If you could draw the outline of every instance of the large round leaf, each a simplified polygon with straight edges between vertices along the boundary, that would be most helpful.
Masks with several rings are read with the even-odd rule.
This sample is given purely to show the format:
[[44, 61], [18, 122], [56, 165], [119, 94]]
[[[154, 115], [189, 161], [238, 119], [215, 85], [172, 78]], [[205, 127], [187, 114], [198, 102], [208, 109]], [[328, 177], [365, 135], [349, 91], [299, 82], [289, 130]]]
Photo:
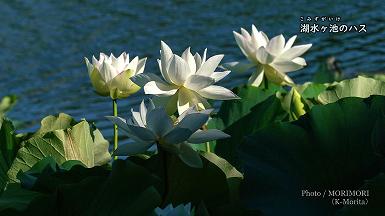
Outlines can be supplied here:
[[[160, 183], [158, 178], [150, 173], [144, 168], [137, 165], [129, 161], [115, 160], [111, 171], [103, 167], [86, 168], [82, 166], [74, 165], [67, 171], [58, 166], [53, 160], [48, 158], [39, 162], [32, 168], [33, 172], [28, 170], [21, 179], [22, 185], [30, 185], [32, 190], [39, 192], [36, 197], [32, 197], [31, 191], [20, 191], [16, 194], [10, 195], [2, 198], [11, 198], [19, 202], [12, 205], [0, 199], [0, 208], [11, 207], [20, 213], [14, 215], [50, 215], [54, 216], [87, 215], [94, 216], [98, 215], [102, 216], [107, 215], [150, 215], [156, 207], [160, 205], [160, 196], [156, 188]], [[33, 184], [29, 184], [31, 178], [35, 178]], [[28, 208], [24, 207], [29, 203]]]
[[260, 209], [264, 215], [332, 215], [340, 206], [332, 206], [330, 197], [301, 197], [302, 190], [320, 191], [322, 195], [325, 190], [346, 189], [355, 189], [361, 186], [365, 180], [384, 170], [384, 159], [372, 145], [373, 131], [377, 130], [376, 122], [384, 116], [385, 110], [385, 97], [375, 96], [368, 99], [352, 98], [346, 98], [332, 104], [314, 106], [312, 110], [295, 122], [279, 123], [269, 126], [257, 131], [241, 145], [241, 155], [242, 163], [245, 173], [242, 196], [247, 206], [252, 209]]
[[281, 102], [274, 94], [264, 101], [256, 105], [252, 108], [250, 113], [244, 116], [223, 131], [232, 137], [228, 139], [218, 140], [215, 149], [215, 153], [224, 158], [232, 164], [238, 168], [240, 167], [238, 151], [239, 146], [244, 138], [248, 135], [277, 121], [281, 121], [287, 117], [287, 112], [282, 109]]
[[236, 100], [232, 100], [224, 101], [221, 106], [217, 116], [219, 118], [223, 121], [223, 128], [217, 128], [219, 129], [223, 129], [228, 127], [241, 118], [249, 113], [250, 113], [252, 107], [264, 101], [272, 95], [274, 95], [279, 91], [284, 91], [283, 88], [272, 83], [269, 83], [269, 87], [270, 88], [266, 89], [262, 87], [257, 87], [245, 85], [233, 89], [233, 92], [238, 95], [242, 99]]
[[331, 85], [323, 92], [319, 94], [318, 99], [322, 104], [326, 104], [335, 102], [342, 98], [351, 97], [355, 97], [366, 98], [372, 95], [385, 95], [385, 82], [371, 78], [364, 77], [360, 75], [359, 77], [342, 81], [338, 83], [335, 83]]
[[45, 157], [51, 156], [57, 163], [61, 164], [69, 160], [78, 160], [88, 167], [91, 167], [104, 164], [110, 160], [110, 156], [108, 152], [108, 142], [104, 139], [99, 131], [94, 129], [91, 134], [90, 126], [87, 121], [83, 120], [72, 127], [52, 131], [37, 135], [25, 141], [24, 145], [18, 152], [16, 158], [8, 172], [9, 178], [14, 181], [17, 181], [16, 175], [20, 171], [26, 171], [32, 167], [37, 162]]

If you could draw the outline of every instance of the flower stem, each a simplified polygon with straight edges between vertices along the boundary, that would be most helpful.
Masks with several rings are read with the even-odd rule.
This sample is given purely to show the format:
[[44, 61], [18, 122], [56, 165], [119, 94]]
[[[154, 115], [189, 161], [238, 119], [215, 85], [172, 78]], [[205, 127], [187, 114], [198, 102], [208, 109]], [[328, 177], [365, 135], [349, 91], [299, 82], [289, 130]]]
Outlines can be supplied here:
[[162, 165], [163, 165], [163, 169], [164, 187], [164, 192], [162, 198], [162, 202], [161, 206], [165, 206], [166, 205], [167, 197], [169, 189], [168, 176], [168, 165], [167, 161], [168, 159], [168, 155], [167, 151], [163, 150], [158, 143], [157, 148], [158, 146], [158, 151]]
[[[118, 147], [118, 127], [115, 123], [114, 126], [114, 146], [113, 150], [115, 151]], [[115, 99], [112, 100], [113, 104], [113, 116], [115, 116], [115, 118], [118, 114], [117, 104], [117, 100]], [[114, 160], [116, 160], [119, 158], [116, 156], [115, 155]]]
[[[210, 153], [211, 152], [210, 147], [210, 142], [206, 142], [205, 144], [206, 152]], [[208, 130], [208, 129], [207, 125], [203, 125], [202, 128], [204, 130]]]
[[210, 153], [211, 152], [210, 147], [210, 143], [208, 142], [205, 143], [206, 148], [206, 152]]
[[263, 79], [264, 87], [267, 91], [268, 87], [268, 80], [265, 75]]

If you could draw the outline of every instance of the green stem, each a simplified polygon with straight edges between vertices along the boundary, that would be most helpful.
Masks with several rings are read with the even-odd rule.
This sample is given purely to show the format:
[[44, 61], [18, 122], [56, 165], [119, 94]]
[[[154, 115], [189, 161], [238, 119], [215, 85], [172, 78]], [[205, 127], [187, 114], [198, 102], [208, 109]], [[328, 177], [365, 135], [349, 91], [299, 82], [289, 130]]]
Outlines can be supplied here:
[[[210, 142], [206, 142], [205, 144], [206, 152], [210, 153], [211, 152], [210, 147]], [[203, 125], [202, 129], [204, 130], [208, 130], [208, 129], [207, 125]]]
[[265, 75], [263, 79], [264, 87], [266, 89], [268, 89], [268, 80]]
[[[118, 147], [118, 127], [115, 123], [114, 126], [114, 152]], [[115, 118], [118, 114], [117, 104], [117, 100], [115, 99], [112, 100], [113, 104], [113, 116], [115, 116]], [[119, 158], [116, 156], [113, 158], [116, 160]]]
[[205, 143], [206, 148], [206, 152], [210, 153], [211, 152], [210, 147], [210, 143], [208, 142]]

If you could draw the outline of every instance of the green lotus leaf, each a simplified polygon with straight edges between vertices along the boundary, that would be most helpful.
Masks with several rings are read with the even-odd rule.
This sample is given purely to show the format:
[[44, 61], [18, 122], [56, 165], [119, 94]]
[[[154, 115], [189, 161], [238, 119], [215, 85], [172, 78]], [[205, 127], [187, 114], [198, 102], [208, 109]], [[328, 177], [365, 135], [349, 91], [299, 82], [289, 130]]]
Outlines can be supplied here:
[[217, 145], [215, 147], [215, 153], [222, 157], [238, 168], [240, 167], [238, 149], [242, 142], [246, 136], [255, 132], [256, 131], [273, 123], [276, 122], [282, 121], [288, 118], [288, 114], [282, 107], [281, 102], [274, 94], [267, 99], [251, 108], [251, 112], [241, 118], [223, 131], [231, 136], [230, 138], [217, 141]]
[[359, 77], [342, 81], [331, 85], [323, 92], [318, 95], [318, 101], [323, 104], [333, 103], [340, 99], [348, 97], [353, 97], [366, 98], [372, 95], [385, 95], [385, 82], [371, 78], [364, 77], [360, 75]]
[[233, 89], [233, 92], [238, 95], [242, 99], [238, 100], [234, 100], [224, 101], [221, 106], [217, 116], [222, 120], [224, 124], [224, 128], [226, 128], [244, 116], [251, 112], [251, 108], [260, 103], [264, 101], [272, 95], [275, 95], [277, 91], [284, 92], [283, 87], [279, 86], [269, 82], [269, 88], [267, 89], [260, 87], [248, 86], [246, 85]]
[[[384, 201], [385, 195], [385, 173], [381, 173], [373, 178], [365, 181], [365, 183], [359, 190], [369, 191], [369, 197], [360, 197], [359, 199], [364, 201], [368, 201], [366, 205], [347, 205], [337, 212], [336, 216], [351, 216], [374, 215], [385, 215]], [[355, 198], [349, 200], [355, 201]]]
[[288, 93], [283, 95], [278, 93], [277, 97], [281, 99], [281, 103], [282, 107], [289, 115], [289, 120], [297, 120], [298, 118], [306, 113], [306, 109], [309, 107], [305, 107], [305, 105], [303, 101], [301, 96], [295, 88], [291, 88], [291, 89]]
[[0, 182], [0, 194], [6, 186], [9, 179], [7, 173], [13, 162], [15, 158], [20, 145], [19, 144], [16, 139], [14, 128], [11, 121], [7, 120], [8, 119], [2, 119], [3, 123], [0, 127]]
[[385, 108], [385, 96], [373, 96], [367, 99], [355, 98], [345, 98], [331, 104], [314, 106], [312, 110], [294, 122], [281, 122], [262, 128], [246, 138], [240, 146], [242, 170], [244, 170], [245, 180], [241, 190], [242, 197], [247, 207], [254, 210], [259, 210], [265, 215], [333, 215], [339, 207], [331, 205], [331, 197], [301, 197], [302, 190], [319, 191], [323, 194], [325, 190], [348, 189], [355, 189], [361, 187], [366, 179], [371, 178], [384, 170], [384, 157], [378, 153], [377, 148], [371, 144], [378, 142], [378, 127], [384, 125], [379, 123], [384, 118]]
[[0, 196], [0, 213], [3, 215], [8, 215], [4, 213], [6, 209], [13, 209], [17, 211], [13, 214], [16, 214], [21, 211], [25, 210], [30, 202], [37, 197], [42, 195], [41, 193], [30, 190], [29, 190], [22, 188], [20, 184], [16, 183], [12, 183], [7, 186], [7, 190]]
[[45, 133], [57, 130], [70, 128], [70, 127], [74, 126], [77, 122], [70, 116], [64, 113], [60, 113], [57, 117], [52, 115], [46, 117], [41, 120], [41, 125], [40, 129], [35, 133], [38, 134], [45, 134]]
[[155, 155], [148, 159], [141, 159], [137, 157], [130, 158], [136, 163], [147, 168], [152, 173], [158, 176], [162, 181], [162, 185], [158, 189], [163, 195], [163, 204], [162, 208], [169, 204], [177, 205], [190, 202], [195, 206], [199, 204], [203, 201], [208, 210], [215, 215], [235, 215], [240, 213], [241, 209], [239, 205], [239, 186], [244, 176], [225, 160], [212, 153], [202, 153], [203, 168], [193, 168], [187, 165], [176, 156], [170, 154], [166, 162], [167, 166], [166, 170], [168, 175], [167, 190], [165, 193], [165, 171], [163, 162], [160, 159], [159, 155]]
[[[101, 165], [107, 163], [110, 159], [110, 155], [108, 152], [108, 142], [103, 137], [99, 131], [94, 129], [91, 134], [90, 126], [87, 121], [84, 120], [71, 127], [47, 132], [43, 134], [38, 133], [37, 135], [25, 141], [23, 147], [19, 149], [15, 160], [9, 170], [8, 173], [9, 178], [13, 181], [18, 182], [16, 176], [19, 171], [27, 171], [40, 160], [49, 156], [53, 158], [60, 165], [69, 160], [77, 160], [84, 164], [85, 166], [90, 167]], [[55, 122], [53, 127], [60, 126], [67, 127], [70, 121], [64, 120], [65, 124], [61, 124], [59, 120], [49, 122]], [[66, 115], [64, 119], [69, 119]]]
[[[242, 99], [237, 100], [233, 100], [223, 101], [220, 108], [218, 113], [213, 118], [209, 120], [208, 124], [208, 128], [214, 128], [218, 129], [223, 130], [251, 112], [251, 108], [256, 105], [261, 103], [267, 99], [272, 95], [274, 95], [278, 92], [284, 92], [286, 91], [280, 86], [270, 83], [269, 82], [267, 90], [263, 87], [257, 87], [246, 85], [234, 88], [232, 91]], [[201, 145], [194, 145], [195, 149], [205, 151], [205, 146]], [[211, 150], [215, 150], [217, 141], [211, 141], [210, 146]]]

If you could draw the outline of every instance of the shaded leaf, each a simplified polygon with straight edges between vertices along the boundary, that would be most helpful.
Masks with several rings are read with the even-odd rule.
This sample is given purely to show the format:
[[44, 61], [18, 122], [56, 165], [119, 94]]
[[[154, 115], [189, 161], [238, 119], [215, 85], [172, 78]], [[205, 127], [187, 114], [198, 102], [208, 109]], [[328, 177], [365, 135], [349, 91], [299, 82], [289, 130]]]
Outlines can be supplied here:
[[[269, 83], [269, 88], [267, 89], [261, 87], [247, 86], [247, 85], [235, 88], [233, 91], [236, 94], [242, 99], [238, 100], [229, 100], [223, 102], [218, 113], [218, 118], [222, 119], [224, 124], [224, 128], [226, 128], [244, 116], [250, 113], [252, 107], [264, 101], [272, 95], [274, 95], [279, 91], [284, 91], [281, 86], [276, 85], [272, 83]], [[222, 127], [218, 129], [223, 129]]]
[[8, 178], [7, 173], [13, 162], [17, 152], [19, 148], [19, 144], [16, 140], [14, 128], [12, 124], [9, 120], [5, 119], [4, 119], [0, 129], [0, 195], [3, 190], [7, 184], [8, 180]]
[[9, 209], [14, 209], [20, 211], [21, 211], [25, 210], [30, 202], [35, 198], [40, 195], [41, 195], [41, 193], [25, 189], [22, 188], [20, 184], [14, 183], [12, 183], [7, 186], [7, 190], [0, 196], [0, 213], [6, 209], [11, 208]]
[[172, 203], [174, 206], [190, 202], [194, 205], [198, 205], [202, 200], [212, 215], [234, 215], [242, 211], [239, 205], [239, 198], [238, 193], [240, 183], [244, 176], [239, 172], [228, 162], [212, 153], [202, 153], [203, 168], [193, 168], [187, 165], [176, 156], [170, 154], [166, 162], [167, 166], [168, 179], [167, 184], [168, 191], [165, 193], [164, 189], [165, 179], [163, 163], [158, 154], [146, 160], [140, 159], [137, 156], [130, 159], [147, 168], [150, 172], [154, 173], [162, 179], [163, 185], [157, 190], [162, 192], [164, 198], [163, 203], [165, 205]]
[[275, 122], [283, 120], [287, 118], [287, 112], [282, 109], [281, 102], [274, 94], [266, 100], [256, 105], [251, 109], [252, 111], [248, 114], [239, 119], [239, 120], [223, 131], [231, 136], [229, 139], [218, 140], [215, 149], [215, 153], [222, 157], [238, 168], [240, 168], [238, 149], [240, 145], [246, 136], [254, 132]]
[[[385, 173], [381, 173], [373, 178], [369, 180], [365, 181], [365, 185], [359, 189], [361, 190], [365, 190], [369, 191], [369, 197], [359, 197], [358, 199], [362, 200], [363, 202], [367, 202], [367, 205], [347, 205], [343, 207], [340, 211], [339, 210], [337, 216], [351, 216], [374, 215], [372, 216], [381, 215], [385, 215], [385, 209], [384, 205], [385, 195]], [[347, 199], [354, 200], [358, 198], [350, 198], [346, 198]]]
[[364, 180], [372, 177], [384, 169], [384, 159], [376, 154], [371, 144], [371, 136], [376, 120], [382, 117], [385, 109], [385, 97], [376, 96], [367, 99], [353, 98], [346, 98], [331, 104], [314, 106], [311, 111], [295, 122], [277, 123], [257, 131], [241, 145], [242, 164], [245, 172], [245, 179], [242, 189], [242, 196], [245, 203], [250, 209], [262, 211], [263, 215], [332, 215], [336, 209], [331, 203], [330, 197], [301, 197], [301, 190], [320, 191], [338, 189], [354, 189], [359, 187], [363, 184]]

